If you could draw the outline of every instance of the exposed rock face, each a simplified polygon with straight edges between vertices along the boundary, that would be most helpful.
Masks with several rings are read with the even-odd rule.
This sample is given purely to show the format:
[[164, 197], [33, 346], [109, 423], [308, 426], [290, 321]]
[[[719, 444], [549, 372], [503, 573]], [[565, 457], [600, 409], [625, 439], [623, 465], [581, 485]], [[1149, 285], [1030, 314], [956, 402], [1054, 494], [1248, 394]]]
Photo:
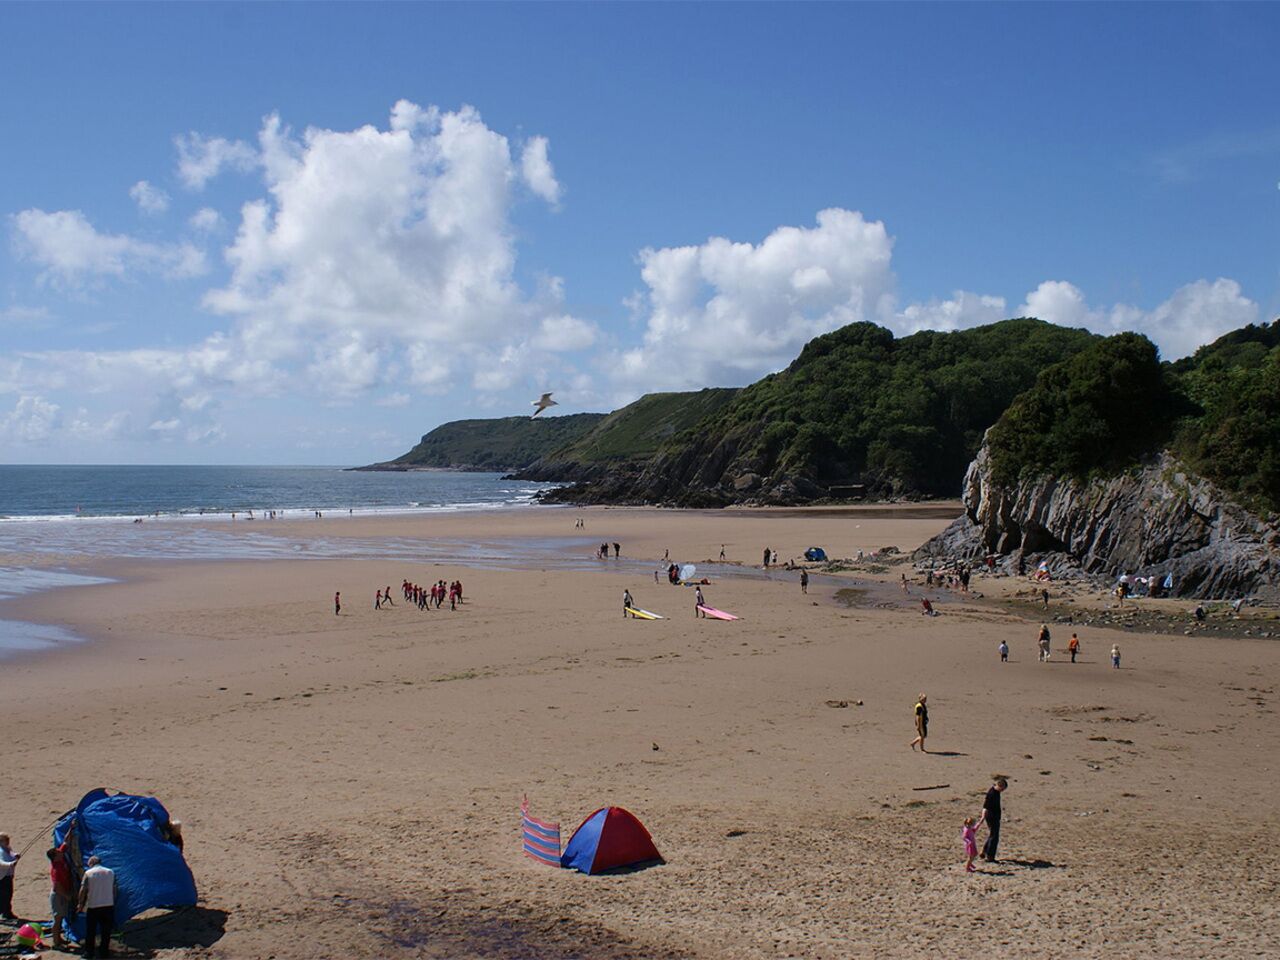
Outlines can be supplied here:
[[966, 473], [963, 495], [966, 514], [916, 552], [919, 557], [975, 558], [990, 554], [1048, 558], [1053, 566], [1064, 566], [1103, 576], [1172, 574], [1175, 594], [1204, 599], [1280, 594], [1280, 525], [1275, 517], [1263, 518], [1237, 504], [1212, 483], [1189, 472], [1167, 451], [1144, 467], [1116, 477], [1089, 481], [1043, 477], [1009, 488], [993, 483], [985, 445]]

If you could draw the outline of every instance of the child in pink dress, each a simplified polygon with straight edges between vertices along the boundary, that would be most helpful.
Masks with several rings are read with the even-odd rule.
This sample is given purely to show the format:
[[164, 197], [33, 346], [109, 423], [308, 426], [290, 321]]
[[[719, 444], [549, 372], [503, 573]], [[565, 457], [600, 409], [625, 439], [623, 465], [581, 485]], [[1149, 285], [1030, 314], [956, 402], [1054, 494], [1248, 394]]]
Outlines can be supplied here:
[[965, 868], [967, 872], [975, 872], [975, 867], [973, 862], [977, 854], [976, 836], [977, 826], [973, 817], [968, 817], [963, 821], [962, 836], [967, 860]]

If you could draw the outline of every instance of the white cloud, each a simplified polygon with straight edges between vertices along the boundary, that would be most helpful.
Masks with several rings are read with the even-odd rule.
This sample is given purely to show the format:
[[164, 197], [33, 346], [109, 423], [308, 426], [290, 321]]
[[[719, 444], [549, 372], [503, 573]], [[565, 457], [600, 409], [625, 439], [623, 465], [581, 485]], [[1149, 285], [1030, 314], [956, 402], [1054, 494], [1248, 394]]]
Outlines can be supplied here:
[[195, 191], [202, 190], [210, 179], [214, 178], [225, 168], [243, 171], [252, 170], [259, 162], [258, 154], [251, 146], [241, 140], [231, 141], [221, 138], [206, 138], [195, 132], [173, 138], [178, 154], [178, 176], [188, 188]]
[[378, 406], [389, 408], [398, 408], [407, 406], [410, 402], [411, 398], [409, 394], [402, 392], [394, 392], [375, 401]]
[[554, 170], [548, 156], [548, 141], [546, 137], [536, 136], [525, 143], [521, 156], [521, 176], [530, 190], [553, 206], [558, 204], [563, 190], [555, 177]]
[[388, 380], [393, 357], [419, 389], [442, 389], [456, 371], [509, 344], [528, 344], [537, 350], [579, 350], [594, 341], [594, 326], [564, 315], [559, 278], [546, 278], [536, 298], [527, 298], [514, 279], [515, 253], [509, 214], [517, 168], [507, 139], [485, 125], [479, 114], [468, 106], [452, 113], [399, 101], [385, 131], [369, 125], [348, 132], [311, 128], [296, 136], [273, 114], [263, 122], [258, 146], [268, 193], [243, 205], [237, 236], [225, 254], [232, 271], [229, 283], [204, 297], [208, 309], [236, 318], [238, 335], [254, 355], [285, 363], [300, 363], [305, 379], [331, 396], [350, 398]]
[[135, 201], [142, 212], [148, 214], [159, 214], [168, 210], [170, 203], [170, 196], [162, 189], [154, 186], [146, 180], [140, 180], [130, 188], [129, 195]]
[[15, 327], [36, 328], [47, 326], [53, 317], [47, 307], [30, 307], [18, 305], [14, 305], [6, 308], [0, 308], [0, 325], [10, 325]]
[[202, 233], [210, 233], [220, 228], [222, 224], [222, 217], [214, 208], [205, 207], [200, 209], [189, 218], [188, 223], [193, 230]]
[[74, 287], [87, 278], [107, 276], [121, 277], [130, 271], [157, 272], [173, 277], [191, 277], [203, 273], [207, 267], [203, 251], [190, 244], [151, 244], [126, 235], [99, 233], [80, 210], [47, 212], [32, 208], [13, 215], [17, 252], [44, 269], [41, 277]]
[[60, 425], [60, 406], [39, 396], [23, 395], [18, 400], [13, 410], [0, 421], [0, 437], [4, 437], [13, 442], [38, 444], [47, 441]]
[[1211, 342], [1228, 332], [1259, 320], [1259, 305], [1244, 296], [1238, 283], [1225, 277], [1212, 282], [1202, 279], [1178, 288], [1171, 297], [1149, 311], [1127, 304], [1116, 304], [1108, 308], [1090, 308], [1080, 288], [1066, 281], [1045, 281], [1028, 294], [1020, 313], [1065, 326], [1084, 327], [1098, 333], [1109, 334], [1130, 331], [1146, 334], [1159, 348], [1164, 359], [1176, 359], [1193, 353], [1198, 347]]
[[882, 320], [891, 316], [894, 279], [890, 265], [893, 242], [882, 223], [867, 221], [856, 211], [830, 209], [819, 212], [815, 227], [779, 227], [758, 244], [738, 243], [717, 236], [697, 246], [643, 250], [640, 255], [641, 275], [647, 289], [643, 296], [646, 325], [642, 347], [624, 351], [613, 363], [622, 382], [642, 391], [746, 382], [790, 362], [810, 338], [858, 320]]
[[579, 350], [589, 347], [595, 343], [598, 335], [598, 328], [593, 324], [576, 317], [568, 315], [544, 316], [532, 341], [533, 345], [542, 349], [555, 352]]
[[902, 310], [895, 325], [900, 333], [913, 333], [924, 329], [950, 331], [996, 322], [1007, 318], [1006, 302], [1003, 297], [979, 294], [958, 290], [947, 300], [913, 304]]

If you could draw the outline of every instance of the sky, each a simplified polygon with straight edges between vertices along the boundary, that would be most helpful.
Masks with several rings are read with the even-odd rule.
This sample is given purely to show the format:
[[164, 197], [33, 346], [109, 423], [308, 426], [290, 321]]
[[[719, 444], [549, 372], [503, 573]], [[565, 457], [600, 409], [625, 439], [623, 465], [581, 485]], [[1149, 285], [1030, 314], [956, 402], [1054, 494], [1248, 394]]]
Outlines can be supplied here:
[[1280, 40], [1280, 7], [1268, 4], [352, 4], [0, 4], [0, 381], [0, 463], [358, 464], [393, 458], [446, 420], [528, 414], [539, 393], [554, 390], [558, 413], [611, 410], [646, 392], [746, 384], [787, 365], [810, 338], [855, 321], [874, 321], [901, 335], [1027, 316], [1107, 334], [1135, 329], [1174, 359], [1234, 328], [1280, 317], [1280, 111], [1273, 62]]

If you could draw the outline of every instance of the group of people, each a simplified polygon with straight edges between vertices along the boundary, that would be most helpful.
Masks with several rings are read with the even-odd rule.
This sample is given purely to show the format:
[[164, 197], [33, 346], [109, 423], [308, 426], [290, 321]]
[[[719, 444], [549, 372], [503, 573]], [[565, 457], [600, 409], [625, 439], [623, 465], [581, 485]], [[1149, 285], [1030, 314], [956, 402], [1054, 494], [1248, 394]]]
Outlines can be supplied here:
[[612, 546], [613, 552], [613, 556], [616, 558], [620, 557], [620, 544], [617, 542], [610, 543], [606, 542], [602, 542], [599, 547], [596, 554], [596, 559], [608, 559], [610, 555], [610, 546]]
[[[1043, 662], [1051, 662], [1051, 633], [1046, 623], [1041, 623], [1037, 637], [1038, 661]], [[1076, 663], [1081, 650], [1081, 645], [1077, 632], [1072, 632], [1067, 648], [1071, 663]], [[1118, 643], [1112, 646], [1110, 655], [1113, 668], [1119, 669], [1121, 657], [1120, 649]], [[1009, 648], [1007, 642], [1002, 640], [998, 648], [1001, 662], [1008, 662]]]
[[[426, 589], [405, 579], [402, 584], [402, 593], [404, 601], [420, 609], [441, 608], [447, 597], [451, 610], [455, 610], [458, 604], [463, 603], [463, 587], [460, 580], [451, 581], [447, 586], [443, 578]], [[390, 587], [388, 587], [382, 602], [390, 603]]]
[[951, 589], [957, 589], [966, 594], [969, 589], [971, 570], [967, 565], [961, 564], [951, 569], [935, 570], [931, 567], [926, 571], [926, 587], [932, 587], [936, 586]]
[[[46, 851], [50, 874], [51, 944], [54, 950], [64, 950], [67, 946], [63, 924], [78, 914], [85, 915], [85, 936], [82, 945], [84, 958], [111, 957], [110, 937], [115, 925], [115, 908], [118, 891], [116, 875], [96, 854], [88, 858], [77, 889], [68, 848], [72, 837], [70, 831], [61, 844]], [[23, 855], [11, 849], [9, 835], [0, 833], [0, 919], [13, 923], [21, 922], [13, 911], [12, 899], [15, 870]], [[171, 820], [160, 828], [163, 838], [182, 852], [184, 844], [180, 821]]]

